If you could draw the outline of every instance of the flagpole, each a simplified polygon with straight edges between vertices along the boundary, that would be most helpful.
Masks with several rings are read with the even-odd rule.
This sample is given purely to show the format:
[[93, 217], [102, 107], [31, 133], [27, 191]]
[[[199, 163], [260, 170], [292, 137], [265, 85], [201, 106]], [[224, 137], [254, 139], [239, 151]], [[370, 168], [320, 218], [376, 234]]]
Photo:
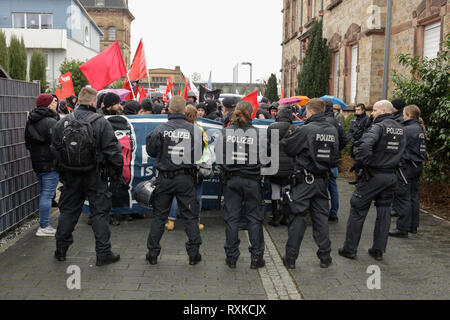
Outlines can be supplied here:
[[127, 73], [127, 79], [129, 83], [131, 91], [133, 96], [133, 100], [136, 100], [136, 97], [134, 93], [133, 87], [129, 78], [129, 70]]

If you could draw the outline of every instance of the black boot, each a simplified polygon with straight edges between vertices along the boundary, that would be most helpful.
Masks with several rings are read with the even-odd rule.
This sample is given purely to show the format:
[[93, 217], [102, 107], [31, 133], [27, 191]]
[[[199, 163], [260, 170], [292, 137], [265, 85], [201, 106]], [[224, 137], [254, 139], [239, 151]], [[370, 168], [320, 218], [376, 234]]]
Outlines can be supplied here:
[[276, 227], [280, 225], [280, 223], [283, 218], [283, 217], [279, 210], [279, 201], [277, 200], [272, 200], [272, 219], [273, 220], [269, 221], [269, 225]]
[[120, 260], [120, 255], [117, 254], [117, 255], [111, 252], [110, 253], [104, 256], [97, 256], [96, 266], [101, 266], [109, 264], [114, 263]]

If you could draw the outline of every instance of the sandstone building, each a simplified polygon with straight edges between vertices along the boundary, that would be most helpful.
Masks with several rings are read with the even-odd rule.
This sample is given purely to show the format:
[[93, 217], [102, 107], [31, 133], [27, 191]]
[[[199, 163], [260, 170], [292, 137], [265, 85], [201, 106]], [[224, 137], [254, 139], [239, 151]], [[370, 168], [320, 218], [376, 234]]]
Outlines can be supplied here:
[[[340, 98], [350, 105], [361, 103], [371, 105], [382, 97], [382, 84], [384, 65], [387, 5], [388, 0], [283, 0], [282, 87], [286, 96], [294, 96], [297, 83], [297, 75], [300, 70], [309, 40], [309, 28], [316, 19], [323, 19], [323, 36], [328, 40], [331, 53], [331, 62], [329, 94]], [[400, 54], [410, 53], [415, 56], [436, 57], [440, 49], [440, 43], [450, 31], [450, 5], [447, 0], [393, 0], [390, 47], [388, 97], [391, 97], [393, 88], [392, 77], [392, 69], [401, 70], [396, 57]]]
[[132, 62], [130, 55], [130, 44], [131, 22], [135, 19], [128, 7], [128, 0], [80, 0], [80, 1], [89, 14], [105, 35], [101, 38], [100, 45], [101, 52], [117, 40], [118, 40], [127, 69], [129, 69]]

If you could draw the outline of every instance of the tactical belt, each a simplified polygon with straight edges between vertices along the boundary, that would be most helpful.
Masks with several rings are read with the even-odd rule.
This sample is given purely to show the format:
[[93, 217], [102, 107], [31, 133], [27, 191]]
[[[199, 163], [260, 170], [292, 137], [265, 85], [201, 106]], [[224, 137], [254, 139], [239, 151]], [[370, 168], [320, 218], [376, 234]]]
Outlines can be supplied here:
[[252, 175], [250, 174], [246, 174], [239, 172], [227, 172], [226, 175], [230, 178], [234, 176], [236, 176], [248, 179], [259, 181], [261, 179], [261, 175], [259, 174]]
[[312, 173], [305, 170], [301, 171], [298, 171], [294, 174], [292, 175], [291, 180], [291, 186], [294, 187], [299, 184], [306, 183], [310, 185], [314, 183], [315, 179], [324, 179], [328, 181], [329, 177], [328, 173]]
[[172, 171], [160, 171], [158, 172], [159, 176], [161, 176], [165, 178], [172, 179], [176, 176], [181, 175], [187, 175], [194, 176], [196, 173], [196, 169], [192, 168], [193, 169], [183, 169]]
[[396, 169], [392, 169], [376, 168], [371, 168], [369, 169], [373, 172], [371, 173], [383, 173], [392, 174], [396, 173]]

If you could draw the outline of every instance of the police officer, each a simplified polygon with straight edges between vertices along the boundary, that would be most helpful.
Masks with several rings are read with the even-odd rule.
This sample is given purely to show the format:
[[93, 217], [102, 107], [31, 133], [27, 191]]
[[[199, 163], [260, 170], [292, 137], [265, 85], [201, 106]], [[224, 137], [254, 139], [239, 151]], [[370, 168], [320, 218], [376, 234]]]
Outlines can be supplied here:
[[155, 190], [152, 195], [152, 205], [154, 209], [154, 216], [148, 237], [147, 245], [148, 251], [146, 258], [152, 265], [157, 264], [157, 259], [161, 250], [160, 242], [174, 196], [176, 197], [180, 210], [180, 216], [184, 221], [185, 231], [188, 237], [186, 245], [190, 265], [197, 265], [201, 260], [199, 249], [202, 242], [198, 222], [198, 211], [199, 205], [194, 184], [194, 176], [196, 176], [196, 167], [195, 162], [202, 158], [203, 142], [202, 130], [187, 121], [185, 114], [186, 101], [180, 96], [175, 96], [169, 100], [169, 109], [168, 122], [161, 125], [149, 134], [146, 139], [146, 149], [148, 154], [155, 159], [154, 166], [158, 171]]
[[363, 225], [372, 201], [375, 200], [377, 215], [374, 231], [374, 238], [372, 247], [368, 251], [373, 258], [380, 261], [386, 249], [390, 222], [391, 206], [397, 183], [397, 172], [406, 144], [403, 126], [394, 120], [392, 114], [393, 106], [389, 101], [383, 100], [376, 103], [373, 107], [373, 123], [369, 130], [363, 135], [359, 143], [355, 148], [355, 165], [363, 169], [364, 174], [357, 185], [350, 202], [351, 206], [350, 214], [347, 225], [346, 236], [343, 248], [338, 249], [340, 255], [351, 259], [355, 258], [362, 231]]
[[261, 167], [259, 153], [259, 137], [258, 130], [251, 123], [252, 107], [249, 102], [241, 101], [236, 106], [231, 119], [232, 124], [227, 128], [223, 129], [223, 143], [221, 143], [223, 156], [217, 155], [217, 158], [223, 160], [222, 168], [224, 176], [224, 205], [223, 214], [226, 225], [226, 240], [224, 248], [226, 255], [226, 264], [231, 268], [235, 268], [240, 255], [239, 246], [239, 224], [242, 214], [248, 218], [248, 229], [250, 241], [251, 269], [261, 268], [265, 265], [264, 254], [264, 240], [263, 231], [264, 209], [262, 205], [261, 174]]
[[[355, 108], [354, 116], [350, 123], [348, 131], [348, 136], [352, 143], [350, 150], [350, 154], [353, 159], [354, 155], [353, 149], [355, 145], [361, 138], [366, 128], [366, 124], [369, 118], [366, 113], [366, 108], [364, 104], [358, 104]], [[351, 181], [348, 183], [354, 185], [357, 183], [357, 180]]]
[[326, 118], [324, 101], [317, 99], [311, 99], [306, 106], [307, 118], [305, 125], [301, 127], [292, 134], [282, 140], [281, 145], [288, 156], [295, 157], [295, 172], [291, 186], [291, 190], [288, 194], [290, 210], [288, 229], [288, 239], [286, 245], [286, 253], [282, 260], [287, 268], [294, 269], [296, 260], [298, 256], [300, 247], [306, 228], [306, 213], [309, 208], [311, 216], [314, 239], [319, 248], [317, 255], [320, 260], [320, 268], [326, 268], [332, 263], [328, 224], [329, 206], [327, 187], [328, 176], [332, 165], [339, 157], [339, 143], [337, 129], [329, 124]]
[[121, 257], [111, 251], [109, 223], [109, 215], [111, 208], [111, 193], [108, 189], [107, 177], [100, 175], [98, 163], [102, 163], [105, 168], [109, 168], [111, 176], [122, 176], [123, 158], [120, 145], [113, 131], [111, 124], [102, 116], [97, 114], [97, 119], [91, 124], [94, 134], [97, 153], [97, 166], [94, 162], [93, 168], [82, 172], [75, 171], [64, 165], [63, 154], [65, 130], [72, 116], [81, 121], [87, 121], [96, 115], [97, 91], [91, 88], [83, 88], [78, 95], [79, 106], [71, 115], [60, 120], [56, 125], [51, 147], [57, 158], [62, 185], [59, 205], [60, 215], [56, 235], [56, 245], [55, 258], [60, 261], [64, 261], [69, 247], [73, 242], [73, 231], [78, 221], [85, 200], [87, 195], [91, 212], [92, 226], [95, 235], [97, 260], [95, 265], [100, 266], [118, 261]]
[[405, 151], [403, 155], [401, 168], [402, 172], [405, 176], [407, 184], [401, 179], [399, 179], [399, 185], [396, 196], [398, 201], [399, 217], [397, 221], [397, 228], [388, 234], [391, 236], [398, 237], [408, 237], [408, 232], [417, 233], [417, 229], [419, 225], [419, 208], [420, 210], [418, 191], [418, 184], [423, 168], [422, 164], [425, 159], [426, 153], [426, 131], [423, 121], [420, 116], [421, 114], [420, 110], [416, 105], [411, 105], [403, 108], [404, 127], [407, 143]]

